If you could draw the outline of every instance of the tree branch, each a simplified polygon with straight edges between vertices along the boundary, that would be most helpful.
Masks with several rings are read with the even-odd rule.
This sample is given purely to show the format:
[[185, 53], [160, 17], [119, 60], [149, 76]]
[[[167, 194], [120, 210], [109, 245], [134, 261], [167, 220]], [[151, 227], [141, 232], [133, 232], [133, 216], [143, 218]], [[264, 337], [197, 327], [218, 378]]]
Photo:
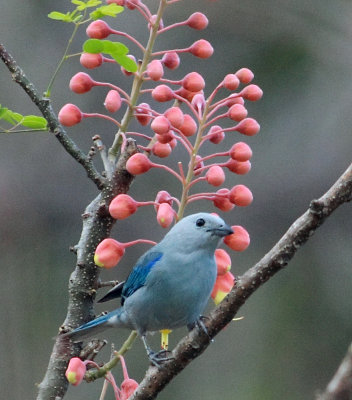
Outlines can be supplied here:
[[351, 343], [344, 358], [332, 379], [327, 386], [324, 393], [318, 394], [316, 398], [318, 400], [347, 400], [351, 399], [352, 389], [352, 343]]
[[320, 198], [311, 202], [307, 211], [295, 221], [279, 241], [259, 262], [239, 278], [234, 288], [221, 304], [211, 312], [209, 319], [204, 322], [209, 335], [198, 329], [192, 330], [186, 337], [181, 340], [172, 353], [173, 359], [169, 361], [160, 369], [150, 365], [145, 376], [131, 400], [152, 399], [179, 373], [194, 359], [204, 352], [213, 338], [231, 321], [240, 308], [253, 293], [264, 283], [285, 267], [302, 245], [307, 242], [317, 229], [333, 211], [346, 202], [351, 201], [352, 197], [352, 164], [327, 192]]
[[40, 111], [48, 123], [49, 131], [55, 134], [55, 136], [67, 152], [77, 161], [83, 166], [86, 171], [88, 176], [96, 185], [99, 190], [103, 188], [105, 181], [96, 169], [90, 157], [87, 156], [75, 143], [68, 135], [59, 122], [57, 117], [52, 108], [50, 99], [42, 96], [31, 81], [27, 77], [21, 68], [17, 64], [13, 57], [6, 49], [3, 44], [0, 44], [0, 57], [11, 73], [13, 80], [20, 85]]
[[[96, 291], [99, 286], [99, 277], [100, 269], [94, 263], [94, 253], [97, 246], [102, 240], [110, 235], [111, 229], [115, 221], [108, 212], [108, 206], [112, 198], [118, 194], [127, 192], [133, 178], [125, 168], [128, 158], [138, 150], [135, 141], [127, 138], [125, 149], [120, 157], [112, 180], [107, 182], [103, 190], [88, 206], [82, 216], [83, 220], [83, 228], [79, 242], [75, 248], [77, 255], [77, 264], [69, 279], [69, 301], [66, 319], [60, 329], [60, 333], [67, 332], [70, 328], [74, 328], [95, 318], [93, 307]], [[69, 339], [57, 335], [45, 377], [39, 386], [38, 400], [60, 399], [66, 394], [68, 383], [64, 375], [70, 358], [80, 355], [81, 344], [72, 343]]]

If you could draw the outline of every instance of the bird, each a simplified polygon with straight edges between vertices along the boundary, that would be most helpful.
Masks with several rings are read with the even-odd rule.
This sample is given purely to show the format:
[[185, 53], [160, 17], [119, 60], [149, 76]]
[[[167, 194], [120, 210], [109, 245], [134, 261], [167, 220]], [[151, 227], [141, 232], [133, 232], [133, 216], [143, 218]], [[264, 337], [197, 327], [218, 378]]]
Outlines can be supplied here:
[[168, 360], [159, 352], [154, 352], [147, 343], [146, 335], [151, 332], [182, 327], [192, 328], [196, 325], [205, 328], [201, 318], [216, 280], [217, 270], [214, 253], [224, 237], [233, 233], [232, 228], [224, 222], [222, 218], [214, 214], [200, 212], [183, 218], [173, 226], [160, 242], [151, 248], [139, 258], [126, 280], [120, 283], [110, 290], [99, 302], [121, 297], [121, 307], [80, 326], [64, 335], [76, 343], [94, 337], [109, 327], [124, 328], [137, 331], [143, 343], [150, 361], [156, 366], [160, 366], [161, 361]]

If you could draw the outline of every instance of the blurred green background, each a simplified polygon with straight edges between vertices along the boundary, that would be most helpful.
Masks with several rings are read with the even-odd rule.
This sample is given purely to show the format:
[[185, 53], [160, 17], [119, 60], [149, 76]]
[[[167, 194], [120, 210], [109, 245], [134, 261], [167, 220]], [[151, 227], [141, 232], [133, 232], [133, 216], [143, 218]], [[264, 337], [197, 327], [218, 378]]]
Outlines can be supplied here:
[[[197, 0], [182, 2], [171, 7], [165, 19], [166, 24], [185, 19], [194, 11], [205, 11], [210, 21], [209, 28], [201, 33], [184, 28], [170, 32], [158, 42], [158, 49], [186, 47], [201, 37], [211, 41], [216, 51], [210, 60], [201, 60], [184, 54], [181, 67], [173, 73], [167, 72], [167, 77], [179, 79], [186, 73], [195, 70], [207, 77], [207, 93], [227, 74], [245, 66], [255, 71], [255, 81], [265, 92], [262, 101], [249, 105], [250, 115], [261, 123], [262, 129], [257, 137], [245, 138], [254, 151], [252, 169], [249, 176], [228, 176], [227, 187], [241, 182], [252, 188], [255, 198], [252, 206], [223, 215], [229, 223], [244, 225], [251, 234], [251, 246], [245, 253], [233, 254], [233, 273], [242, 274], [265, 254], [282, 235], [292, 222], [305, 211], [311, 200], [323, 194], [351, 162], [352, 146], [352, 58], [351, 1], [304, 0], [222, 0], [216, 1]], [[352, 338], [351, 205], [344, 205], [328, 220], [299, 252], [286, 269], [268, 282], [252, 296], [240, 312], [244, 319], [227, 327], [203, 355], [173, 381], [160, 395], [160, 399], [237, 399], [246, 400], [311, 399], [317, 389], [323, 389], [340, 362]], [[37, 384], [42, 379], [57, 330], [65, 317], [67, 301], [67, 282], [75, 261], [68, 248], [78, 242], [81, 226], [81, 215], [85, 207], [97, 194], [95, 187], [86, 177], [84, 170], [65, 153], [53, 136], [46, 133], [1, 135], [0, 158], [1, 239], [0, 312], [0, 387], [3, 398], [15, 399], [34, 398]], [[47, 0], [2, 2], [0, 6], [0, 38], [40, 91], [44, 91], [70, 35], [71, 26], [47, 19], [47, 15], [51, 10], [64, 11], [70, 10], [70, 2]], [[87, 112], [103, 111], [102, 104], [106, 91], [97, 89], [81, 97], [69, 91], [68, 82], [72, 75], [82, 69], [75, 57], [65, 64], [54, 86], [53, 104], [56, 111], [67, 102], [73, 102]], [[143, 208], [136, 215], [115, 227], [112, 236], [124, 242], [140, 237], [159, 240], [165, 232], [156, 224], [153, 208]], [[6, 68], [0, 63], [0, 103], [25, 114], [38, 112], [23, 91], [13, 82]], [[179, 188], [168, 175], [159, 171], [137, 178], [130, 192], [137, 200], [152, 200], [161, 186], [178, 196]], [[109, 145], [115, 130], [106, 122], [88, 120], [68, 132], [87, 151], [91, 144], [90, 138], [98, 132]], [[146, 38], [146, 28], [138, 13], [127, 10], [116, 19], [107, 21], [116, 29], [129, 31], [142, 41]], [[126, 357], [130, 375], [137, 380], [141, 380], [148, 363], [139, 340]], [[103, 274], [106, 279], [123, 279], [137, 258], [148, 246], [141, 245], [128, 252], [119, 267]], [[131, 80], [123, 78], [118, 68], [105, 66], [91, 73], [96, 80], [110, 80], [128, 90]], [[98, 399], [102, 382], [68, 389], [67, 400]], [[111, 331], [106, 337], [118, 347], [126, 337], [127, 332]], [[214, 210], [204, 201], [189, 208], [188, 213], [199, 210]], [[85, 37], [84, 28], [76, 38], [72, 51], [78, 51]], [[231, 133], [220, 150], [227, 149], [234, 140], [244, 139]], [[171, 336], [171, 348], [186, 331], [180, 330]], [[145, 0], [154, 10], [157, 0]], [[184, 157], [179, 145], [174, 157]], [[117, 381], [122, 381], [118, 367], [115, 373]], [[97, 312], [113, 306], [97, 307]], [[157, 347], [158, 338], [156, 334], [152, 340]], [[108, 348], [103, 355], [107, 359], [109, 352]]]

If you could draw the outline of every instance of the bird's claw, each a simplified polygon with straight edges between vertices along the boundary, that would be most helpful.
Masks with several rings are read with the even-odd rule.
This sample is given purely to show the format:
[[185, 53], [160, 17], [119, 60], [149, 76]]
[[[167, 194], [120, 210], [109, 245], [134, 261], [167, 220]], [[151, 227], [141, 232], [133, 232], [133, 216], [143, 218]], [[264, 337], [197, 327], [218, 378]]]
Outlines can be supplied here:
[[158, 352], [150, 351], [149, 350], [148, 355], [149, 359], [153, 365], [159, 368], [161, 368], [163, 362], [166, 362], [170, 360], [174, 359], [174, 357], [166, 354], [172, 354], [172, 352], [167, 350], [162, 350]]

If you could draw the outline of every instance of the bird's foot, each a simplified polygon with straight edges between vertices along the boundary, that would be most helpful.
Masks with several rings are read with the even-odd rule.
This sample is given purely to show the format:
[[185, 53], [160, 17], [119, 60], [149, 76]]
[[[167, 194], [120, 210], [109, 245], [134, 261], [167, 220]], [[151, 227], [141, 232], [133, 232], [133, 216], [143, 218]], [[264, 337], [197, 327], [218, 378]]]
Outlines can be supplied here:
[[142, 334], [141, 338], [142, 340], [147, 353], [148, 357], [152, 364], [158, 368], [161, 368], [163, 362], [166, 362], [172, 359], [174, 359], [175, 358], [171, 356], [167, 356], [167, 354], [171, 354], [173, 353], [169, 351], [164, 349], [158, 352], [154, 352], [149, 346], [146, 340], [146, 336]]
[[166, 350], [162, 350], [158, 352], [155, 352], [149, 349], [148, 354], [149, 359], [153, 365], [159, 368], [161, 368], [162, 364], [163, 363], [173, 359], [175, 358], [171, 355], [172, 353], [173, 352]]
[[204, 332], [208, 337], [211, 342], [213, 342], [213, 340], [210, 336], [206, 327], [203, 321], [205, 321], [209, 319], [208, 317], [204, 316], [199, 316], [199, 318], [192, 324], [188, 325], [188, 329], [191, 330], [196, 327], [200, 330]]

